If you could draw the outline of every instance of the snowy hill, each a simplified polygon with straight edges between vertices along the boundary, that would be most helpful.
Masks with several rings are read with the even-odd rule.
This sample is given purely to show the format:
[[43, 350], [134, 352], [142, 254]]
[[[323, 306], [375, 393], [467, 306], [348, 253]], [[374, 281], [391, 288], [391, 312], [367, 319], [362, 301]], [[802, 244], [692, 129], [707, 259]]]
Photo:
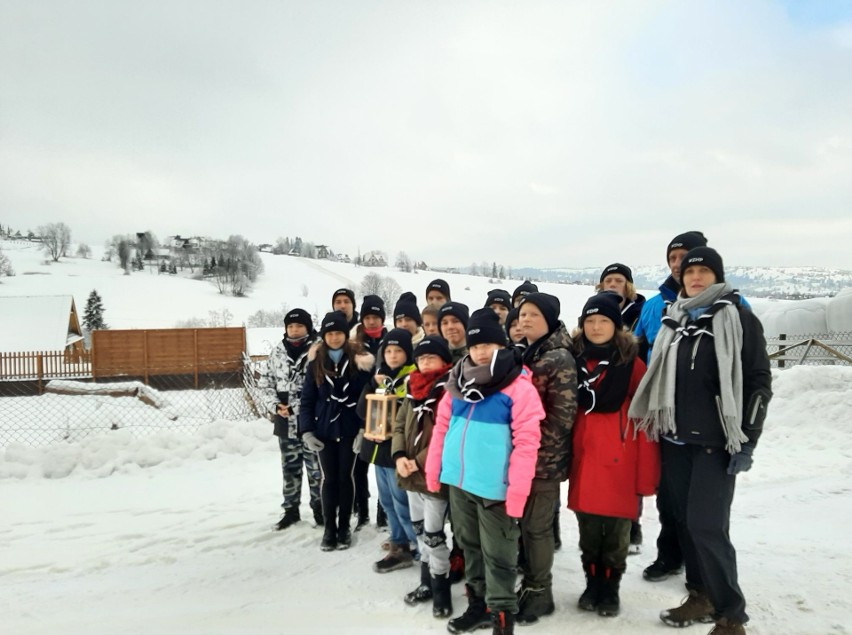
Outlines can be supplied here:
[[[12, 446], [0, 455], [0, 507], [3, 511], [0, 569], [3, 587], [3, 633], [86, 635], [103, 633], [191, 635], [264, 633], [351, 634], [446, 633], [446, 622], [432, 618], [429, 606], [405, 607], [401, 595], [418, 584], [419, 572], [414, 568], [379, 576], [370, 569], [387, 535], [370, 526], [358, 534], [350, 551], [325, 553], [319, 551], [320, 531], [303, 522], [280, 534], [270, 529], [278, 517], [281, 479], [279, 452], [267, 421], [212, 424], [193, 436], [161, 434], [139, 439], [124, 432], [38, 450]], [[752, 471], [739, 477], [730, 526], [739, 561], [740, 581], [750, 605], [750, 635], [839, 635], [852, 633], [852, 593], [846, 532], [852, 521], [849, 480], [852, 475], [852, 431], [847, 424], [852, 405], [852, 368], [800, 367], [774, 373], [774, 397]], [[682, 576], [652, 584], [641, 580], [641, 569], [650, 562], [658, 528], [653, 500], [645, 503], [645, 553], [630, 558], [623, 585], [621, 617], [610, 619], [577, 611], [574, 604], [583, 587], [574, 515], [562, 509], [563, 549], [556, 554], [554, 573], [557, 612], [532, 629], [540, 635], [574, 632], [625, 635], [672, 632], [658, 621], [659, 610], [677, 605], [685, 594]], [[452, 588], [456, 613], [465, 608], [460, 584]], [[707, 633], [708, 626], [690, 628], [689, 633]], [[309, 517], [306, 487], [302, 517]]]
[[[16, 276], [0, 279], [0, 296], [72, 294], [81, 314], [91, 289], [97, 289], [103, 300], [105, 321], [112, 328], [165, 328], [193, 318], [208, 318], [209, 312], [229, 312], [232, 316], [227, 325], [241, 325], [257, 310], [278, 310], [284, 303], [290, 308], [299, 306], [320, 317], [330, 310], [332, 292], [343, 286], [355, 289], [359, 303], [362, 296], [357, 286], [369, 272], [393, 278], [404, 291], [414, 291], [421, 309], [425, 304], [425, 287], [433, 278], [442, 277], [450, 283], [453, 299], [469, 304], [471, 310], [482, 306], [490, 289], [501, 287], [513, 291], [523, 280], [504, 280], [501, 284], [489, 283], [487, 278], [458, 274], [429, 272], [405, 273], [392, 268], [370, 268], [335, 262], [261, 253], [265, 270], [247, 297], [233, 297], [220, 294], [212, 282], [192, 279], [188, 271], [183, 275], [159, 274], [155, 271], [134, 272], [127, 276], [115, 263], [101, 262], [99, 249], [93, 248], [93, 259], [67, 258], [47, 265], [43, 254], [32, 242], [0, 242], [0, 247], [12, 262]], [[561, 298], [563, 315], [570, 320], [579, 313], [592, 288], [543, 283], [540, 289]]]

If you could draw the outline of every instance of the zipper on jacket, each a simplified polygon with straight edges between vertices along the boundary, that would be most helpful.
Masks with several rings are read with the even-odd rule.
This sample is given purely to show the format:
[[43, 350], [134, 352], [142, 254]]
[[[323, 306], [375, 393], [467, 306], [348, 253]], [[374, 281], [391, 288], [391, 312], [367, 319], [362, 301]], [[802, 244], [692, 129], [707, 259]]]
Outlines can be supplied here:
[[469, 423], [475, 404], [471, 404], [467, 416], [462, 433], [460, 448], [460, 470], [458, 487], [461, 488], [462, 486], [464, 474], [464, 449], [466, 434]]
[[699, 334], [694, 344], [692, 350], [690, 370], [695, 370], [695, 360], [700, 342], [701, 338], [704, 334]]
[[753, 409], [751, 415], [749, 422], [749, 427], [753, 427], [757, 415], [762, 404], [762, 396], [758, 394], [757, 400]]

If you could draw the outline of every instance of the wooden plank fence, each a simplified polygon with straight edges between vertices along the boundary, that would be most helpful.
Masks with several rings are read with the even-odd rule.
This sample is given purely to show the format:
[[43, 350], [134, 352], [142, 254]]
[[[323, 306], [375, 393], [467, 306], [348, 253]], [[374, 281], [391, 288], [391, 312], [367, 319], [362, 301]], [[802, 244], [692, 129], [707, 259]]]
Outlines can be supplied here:
[[64, 351], [36, 351], [34, 352], [6, 352], [0, 353], [0, 381], [17, 380], [35, 380], [39, 382], [39, 388], [41, 391], [41, 382], [46, 379], [91, 377], [91, 356], [89, 352], [77, 353], [71, 353]]

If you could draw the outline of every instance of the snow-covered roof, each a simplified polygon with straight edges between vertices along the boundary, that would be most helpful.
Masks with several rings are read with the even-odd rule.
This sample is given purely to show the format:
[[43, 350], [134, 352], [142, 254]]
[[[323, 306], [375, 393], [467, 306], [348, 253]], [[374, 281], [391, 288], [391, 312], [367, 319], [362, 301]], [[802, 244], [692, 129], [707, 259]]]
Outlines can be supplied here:
[[69, 327], [74, 297], [70, 295], [60, 296], [22, 296], [0, 297], [0, 352], [51, 351], [62, 351], [70, 344], [80, 339], [80, 334], [70, 331]]

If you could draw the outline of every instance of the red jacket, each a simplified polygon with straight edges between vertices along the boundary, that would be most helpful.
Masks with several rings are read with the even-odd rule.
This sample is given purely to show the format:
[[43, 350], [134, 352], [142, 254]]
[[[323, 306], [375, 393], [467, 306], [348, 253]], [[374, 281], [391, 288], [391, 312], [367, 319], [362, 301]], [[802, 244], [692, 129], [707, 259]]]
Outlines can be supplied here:
[[653, 495], [658, 484], [660, 472], [659, 444], [651, 441], [641, 431], [636, 437], [633, 422], [627, 416], [628, 406], [647, 367], [638, 357], [634, 362], [626, 398], [618, 412], [592, 412], [587, 414], [579, 407], [573, 430], [573, 456], [569, 479], [568, 507], [575, 511], [610, 517], [637, 519], [639, 497]]

